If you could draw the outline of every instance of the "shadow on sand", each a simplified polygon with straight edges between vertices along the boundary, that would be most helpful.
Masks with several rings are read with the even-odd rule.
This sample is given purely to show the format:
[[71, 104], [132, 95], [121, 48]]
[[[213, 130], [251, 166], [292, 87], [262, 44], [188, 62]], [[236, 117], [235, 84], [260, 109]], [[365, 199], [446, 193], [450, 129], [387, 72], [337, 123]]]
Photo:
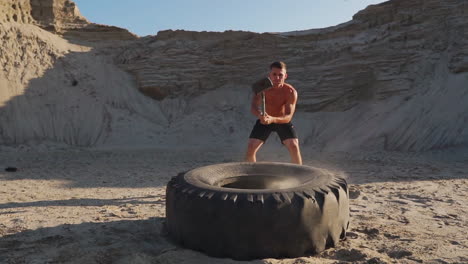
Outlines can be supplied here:
[[[0, 238], [0, 263], [123, 263], [228, 263], [239, 263], [230, 259], [218, 259], [209, 257], [201, 253], [182, 248], [172, 243], [164, 232], [164, 218], [155, 217], [146, 220], [124, 221], [97, 223], [68, 224], [34, 230], [27, 230]], [[254, 261], [249, 263], [266, 263], [261, 260]]]
[[30, 207], [43, 207], [66, 206], [95, 206], [99, 207], [108, 206], [118, 206], [130, 204], [131, 205], [140, 205], [145, 204], [160, 205], [165, 206], [165, 197], [162, 195], [150, 195], [152, 196], [140, 197], [133, 197], [126, 199], [123, 198], [119, 199], [87, 199], [83, 198], [79, 199], [57, 200], [40, 201], [19, 203], [12, 203], [0, 204], [0, 209], [13, 209], [17, 210], [21, 208]]

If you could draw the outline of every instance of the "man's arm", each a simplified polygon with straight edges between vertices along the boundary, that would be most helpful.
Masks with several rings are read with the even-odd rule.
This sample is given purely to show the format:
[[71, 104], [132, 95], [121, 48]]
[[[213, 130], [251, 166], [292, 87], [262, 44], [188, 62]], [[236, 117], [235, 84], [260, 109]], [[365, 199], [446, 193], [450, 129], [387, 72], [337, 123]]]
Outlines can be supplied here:
[[289, 95], [289, 96], [285, 105], [285, 114], [284, 116], [276, 117], [270, 117], [273, 119], [271, 123], [277, 123], [279, 124], [288, 123], [291, 121], [295, 111], [297, 100], [298, 94], [297, 96], [297, 91], [293, 90]]
[[261, 93], [256, 93], [252, 99], [251, 108], [251, 113], [256, 116], [256, 117], [260, 119], [262, 115], [261, 116], [260, 106], [262, 98], [261, 97]]

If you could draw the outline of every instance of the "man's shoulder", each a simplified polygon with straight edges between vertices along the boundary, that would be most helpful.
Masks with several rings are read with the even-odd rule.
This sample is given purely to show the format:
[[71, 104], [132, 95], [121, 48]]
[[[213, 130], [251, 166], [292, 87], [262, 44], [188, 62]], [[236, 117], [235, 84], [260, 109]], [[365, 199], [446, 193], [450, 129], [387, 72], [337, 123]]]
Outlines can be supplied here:
[[291, 94], [297, 93], [295, 88], [290, 84], [286, 83], [284, 83], [284, 88], [287, 93], [293, 93]]

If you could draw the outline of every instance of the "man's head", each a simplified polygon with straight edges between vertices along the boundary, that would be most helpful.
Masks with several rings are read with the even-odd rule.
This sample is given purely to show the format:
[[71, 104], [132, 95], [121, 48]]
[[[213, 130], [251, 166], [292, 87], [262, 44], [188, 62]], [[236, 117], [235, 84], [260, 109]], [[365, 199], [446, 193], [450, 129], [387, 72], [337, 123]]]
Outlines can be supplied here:
[[270, 66], [270, 70], [269, 77], [272, 82], [274, 86], [279, 87], [277, 86], [282, 86], [287, 77], [286, 69], [286, 65], [285, 63], [281, 61], [276, 61], [278, 62], [273, 62]]

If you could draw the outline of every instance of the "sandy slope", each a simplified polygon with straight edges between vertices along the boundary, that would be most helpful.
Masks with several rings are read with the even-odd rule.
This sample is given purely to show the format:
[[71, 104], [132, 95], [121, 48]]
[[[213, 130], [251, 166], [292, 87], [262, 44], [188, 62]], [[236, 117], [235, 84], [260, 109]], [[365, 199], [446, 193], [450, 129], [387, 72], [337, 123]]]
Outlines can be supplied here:
[[[20, 170], [15, 173], [0, 172], [0, 263], [236, 263], [228, 259], [214, 259], [199, 253], [173, 245], [164, 235], [162, 229], [165, 213], [165, 185], [170, 177], [182, 171], [208, 164], [241, 160], [243, 149], [199, 149], [95, 150], [69, 149], [58, 146], [45, 146], [43, 151], [21, 148], [2, 148], [0, 154], [0, 167], [17, 166]], [[352, 220], [347, 240], [338, 248], [328, 250], [320, 255], [291, 259], [268, 259], [254, 261], [250, 263], [335, 263], [339, 262], [384, 263], [466, 263], [468, 259], [468, 247], [466, 233], [468, 210], [466, 194], [468, 190], [468, 150], [454, 149], [417, 155], [394, 153], [304, 153], [305, 164], [324, 167], [348, 174], [352, 183], [351, 194], [351, 210]], [[272, 143], [258, 155], [261, 160], [288, 161], [286, 150]]]

